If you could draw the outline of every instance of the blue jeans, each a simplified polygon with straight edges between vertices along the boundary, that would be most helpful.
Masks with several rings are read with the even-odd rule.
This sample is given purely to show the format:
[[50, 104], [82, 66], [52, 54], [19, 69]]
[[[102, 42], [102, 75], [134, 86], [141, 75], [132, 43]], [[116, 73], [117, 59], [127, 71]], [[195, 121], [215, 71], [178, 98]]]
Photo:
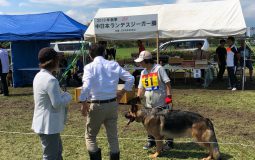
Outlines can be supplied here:
[[0, 74], [1, 78], [2, 86], [2, 91], [5, 96], [8, 96], [9, 94], [9, 92], [6, 78], [8, 73], [2, 73]]
[[59, 133], [55, 134], [48, 134], [50, 135], [43, 134], [39, 134], [40, 137], [43, 150], [43, 160], [63, 160], [62, 155], [62, 150], [63, 150], [61, 138]]

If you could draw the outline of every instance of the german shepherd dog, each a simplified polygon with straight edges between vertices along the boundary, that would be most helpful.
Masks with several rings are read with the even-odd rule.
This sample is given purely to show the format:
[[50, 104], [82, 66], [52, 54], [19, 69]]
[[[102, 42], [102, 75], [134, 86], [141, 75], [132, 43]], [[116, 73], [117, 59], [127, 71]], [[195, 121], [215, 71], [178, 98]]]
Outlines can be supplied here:
[[126, 118], [129, 119], [128, 125], [134, 121], [143, 123], [143, 124], [149, 135], [155, 136], [156, 144], [156, 152], [149, 157], [154, 158], [158, 157], [163, 150], [163, 139], [168, 138], [172, 138], [185, 137], [185, 136], [194, 138], [198, 143], [200, 145], [208, 148], [209, 152], [209, 156], [202, 160], [210, 160], [212, 159], [217, 160], [221, 160], [221, 158], [217, 141], [212, 122], [208, 119], [196, 113], [184, 111], [176, 110], [164, 110], [160, 112], [155, 111], [154, 113], [155, 109], [144, 109], [141, 104], [136, 104], [131, 102], [131, 109], [125, 115]]

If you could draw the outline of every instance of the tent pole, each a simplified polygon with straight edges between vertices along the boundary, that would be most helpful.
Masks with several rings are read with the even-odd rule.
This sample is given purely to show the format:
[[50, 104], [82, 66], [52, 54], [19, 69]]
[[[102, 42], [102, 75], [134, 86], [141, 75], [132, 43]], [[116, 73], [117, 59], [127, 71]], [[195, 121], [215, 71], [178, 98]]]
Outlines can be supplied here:
[[82, 45], [81, 48], [82, 46], [82, 53], [81, 51], [82, 55], [82, 60], [83, 64], [87, 63], [85, 61], [85, 56], [83, 51], [84, 51], [85, 40], [84, 43], [82, 37], [80, 41]]
[[243, 62], [242, 73], [243, 71], [242, 76], [242, 91], [244, 91], [245, 76], [245, 72], [246, 64], [245, 65], [246, 61], [246, 58], [245, 53], [246, 55], [245, 51], [246, 53], [246, 40], [245, 40], [243, 55]]
[[157, 64], [159, 64], [159, 32], [157, 31], [156, 43], [157, 49]]
[[97, 39], [95, 34], [94, 41], [96, 43], [97, 43]]

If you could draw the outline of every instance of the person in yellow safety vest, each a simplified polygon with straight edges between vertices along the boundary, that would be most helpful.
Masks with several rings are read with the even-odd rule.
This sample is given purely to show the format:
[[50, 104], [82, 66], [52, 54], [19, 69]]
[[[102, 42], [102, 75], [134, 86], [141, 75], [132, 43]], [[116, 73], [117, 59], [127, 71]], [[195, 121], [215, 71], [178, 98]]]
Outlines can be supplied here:
[[[140, 66], [144, 68], [145, 69], [141, 72], [141, 76], [139, 81], [137, 97], [139, 99], [145, 97], [145, 109], [151, 109], [151, 112], [157, 112], [161, 111], [165, 109], [169, 109], [169, 105], [167, 103], [173, 102], [172, 101], [170, 79], [167, 74], [165, 70], [161, 65], [157, 64], [155, 64], [153, 58], [152, 60], [152, 55], [148, 50], [147, 52], [146, 50], [141, 52], [138, 58], [133, 61], [138, 62]], [[156, 146], [155, 139], [152, 135], [148, 135], [148, 140], [147, 144], [142, 148], [144, 149], [148, 149], [153, 147]], [[169, 149], [173, 147], [173, 139], [168, 139], [165, 146], [165, 149]]]

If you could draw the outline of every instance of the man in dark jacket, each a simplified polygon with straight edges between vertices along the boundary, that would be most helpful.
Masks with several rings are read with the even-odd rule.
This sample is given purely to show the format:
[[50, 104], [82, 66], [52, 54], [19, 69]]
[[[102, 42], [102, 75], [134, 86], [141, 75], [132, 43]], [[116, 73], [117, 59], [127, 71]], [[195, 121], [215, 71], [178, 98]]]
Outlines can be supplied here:
[[217, 79], [221, 80], [223, 77], [224, 71], [225, 73], [226, 65], [226, 59], [227, 51], [225, 47], [225, 45], [226, 41], [223, 39], [221, 40], [220, 41], [220, 45], [217, 47], [216, 52], [218, 64], [219, 70], [217, 77]]

